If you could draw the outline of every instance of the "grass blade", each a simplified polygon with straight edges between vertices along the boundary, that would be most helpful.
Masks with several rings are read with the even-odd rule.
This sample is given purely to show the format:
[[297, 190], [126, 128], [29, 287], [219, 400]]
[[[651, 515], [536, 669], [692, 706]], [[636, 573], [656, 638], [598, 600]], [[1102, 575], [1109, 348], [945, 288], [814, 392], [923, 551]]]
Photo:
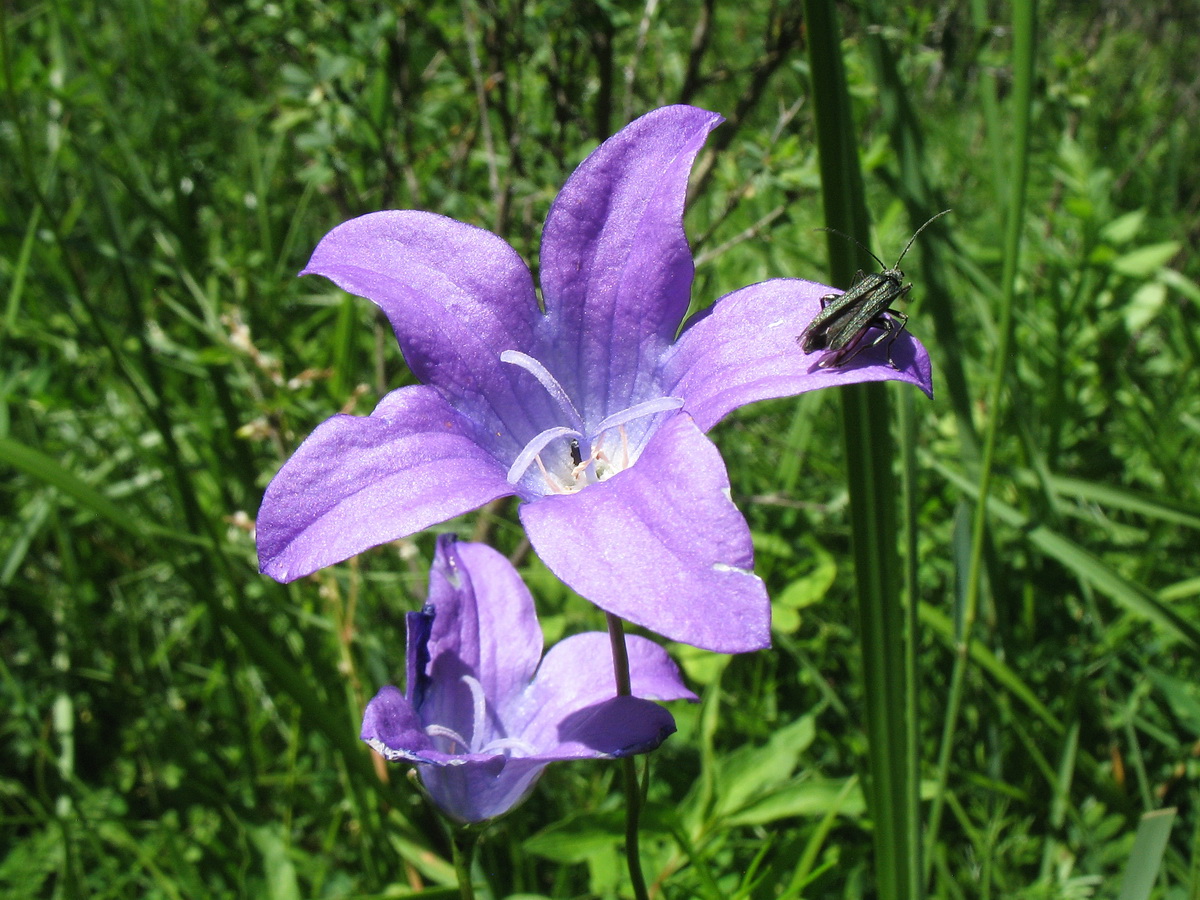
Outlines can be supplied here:
[[[850, 495], [850, 517], [857, 588], [868, 741], [867, 793], [874, 824], [875, 874], [879, 898], [886, 900], [921, 897], [919, 786], [910, 754], [916, 725], [909, 717], [913, 689], [906, 663], [906, 615], [898, 593], [894, 461], [889, 396], [885, 385], [855, 385], [843, 390], [843, 430]], [[841, 54], [841, 38], [833, 3], [809, 0], [805, 5], [826, 225], [866, 242], [869, 238], [857, 140]], [[855, 270], [868, 264], [853, 243], [831, 240], [829, 250], [833, 280], [848, 285]]]
[[928, 840], [932, 843], [937, 840], [945, 788], [948, 782], [950, 754], [955, 738], [973, 629], [978, 609], [988, 525], [987, 499], [991, 488], [1003, 393], [1011, 364], [1010, 347], [1013, 339], [1016, 286], [1027, 185], [1030, 143], [1029, 134], [1034, 76], [1035, 8], [1034, 0], [1018, 0], [1013, 7], [1013, 57], [1014, 91], [1010, 113], [1012, 126], [1010, 191], [1007, 206], [998, 336], [988, 388], [986, 407], [992, 413], [986, 424], [979, 467], [976, 506], [973, 524], [971, 557], [967, 573], [963, 636], [953, 668], [938, 760], [937, 778], [938, 788], [930, 811]]

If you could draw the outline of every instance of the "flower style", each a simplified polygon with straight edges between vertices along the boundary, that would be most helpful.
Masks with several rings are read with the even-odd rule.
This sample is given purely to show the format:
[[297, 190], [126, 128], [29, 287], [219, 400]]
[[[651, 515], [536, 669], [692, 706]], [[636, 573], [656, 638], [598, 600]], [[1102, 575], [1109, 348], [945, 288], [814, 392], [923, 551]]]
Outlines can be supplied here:
[[409, 614], [405, 693], [385, 686], [367, 706], [360, 737], [388, 759], [414, 762], [428, 794], [448, 816], [462, 822], [479, 822], [505, 813], [526, 796], [548, 763], [563, 760], [623, 756], [653, 750], [676, 729], [669, 711], [645, 698], [697, 700], [680, 679], [678, 669], [659, 645], [638, 636], [626, 637], [633, 696], [617, 696], [608, 635], [598, 632], [575, 635], [556, 644], [542, 660], [543, 638], [530, 593], [507, 559], [484, 544], [457, 543], [444, 535], [438, 541], [425, 611]]
[[407, 363], [421, 383], [387, 394], [369, 417], [335, 416], [318, 427], [268, 486], [257, 524], [261, 571], [285, 582], [512, 494], [521, 498], [520, 518], [537, 553], [559, 578], [601, 608], [676, 640], [724, 653], [769, 646], [769, 604], [763, 583], [754, 574], [749, 526], [732, 502], [724, 462], [705, 433], [733, 409], [754, 401], [856, 382], [898, 380], [931, 392], [929, 356], [907, 332], [891, 346], [892, 368], [882, 347], [867, 349], [846, 366], [820, 368], [821, 353], [803, 354], [796, 342], [831, 287], [797, 279], [769, 280], [728, 294], [679, 330], [689, 304], [694, 265], [681, 221], [691, 162], [721, 117], [697, 108], [673, 105], [644, 115], [604, 143], [581, 164], [553, 203], [543, 232], [540, 260], [543, 313], [527, 267], [508, 244], [489, 232], [424, 211], [391, 211], [365, 215], [338, 226], [319, 243], [306, 269], [378, 304], [389, 318]]

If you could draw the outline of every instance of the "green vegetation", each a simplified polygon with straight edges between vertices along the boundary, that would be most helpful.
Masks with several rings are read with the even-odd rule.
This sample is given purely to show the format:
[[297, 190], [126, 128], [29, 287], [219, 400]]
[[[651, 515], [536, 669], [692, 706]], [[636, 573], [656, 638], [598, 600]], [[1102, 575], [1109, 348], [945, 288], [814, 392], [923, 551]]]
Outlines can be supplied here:
[[[19, 897], [456, 897], [448, 838], [400, 767], [382, 768], [356, 737], [363, 705], [380, 685], [402, 679], [403, 612], [419, 607], [434, 536], [421, 534], [284, 588], [258, 575], [251, 528], [264, 485], [315, 424], [338, 410], [363, 414], [409, 375], [381, 315], [318, 278], [294, 279], [321, 234], [352, 215], [395, 206], [425, 208], [494, 230], [535, 263], [542, 219], [565, 176], [598, 142], [633, 117], [662, 104], [687, 101], [725, 114], [695, 172], [688, 228], [698, 259], [695, 304], [768, 276], [830, 280], [818, 145], [825, 80], [810, 67], [838, 53], [796, 3], [524, 0], [401, 1], [0, 3], [0, 895]], [[869, 1], [837, 8], [850, 102], [861, 166], [876, 253], [889, 263], [928, 216], [949, 207], [909, 254], [911, 330], [932, 350], [936, 398], [888, 387], [895, 454], [894, 490], [871, 500], [895, 518], [902, 566], [893, 589], [917, 602], [886, 621], [915, 621], [914, 684], [894, 728], [915, 721], [917, 771], [897, 789], [921, 799], [927, 896], [941, 898], [1200, 898], [1200, 266], [1188, 251], [1200, 238], [1200, 6], [1195, 2], [1047, 4], [1034, 19], [986, 2], [898, 5]], [[880, 723], [866, 694], [881, 670], [863, 655], [852, 543], [865, 533], [848, 485], [839, 394], [827, 391], [745, 409], [715, 430], [775, 601], [775, 650], [734, 658], [674, 647], [703, 703], [672, 705], [681, 730], [654, 757], [642, 842], [651, 892], [669, 898], [912, 896], [876, 891], [875, 853], [912, 837], [871, 816], [868, 736]], [[480, 897], [627, 897], [618, 765], [552, 767], [528, 803], [483, 836], [474, 878]], [[560, 586], [524, 547], [511, 503], [451, 524], [514, 555], [535, 593], [548, 638], [604, 625], [601, 613]]]

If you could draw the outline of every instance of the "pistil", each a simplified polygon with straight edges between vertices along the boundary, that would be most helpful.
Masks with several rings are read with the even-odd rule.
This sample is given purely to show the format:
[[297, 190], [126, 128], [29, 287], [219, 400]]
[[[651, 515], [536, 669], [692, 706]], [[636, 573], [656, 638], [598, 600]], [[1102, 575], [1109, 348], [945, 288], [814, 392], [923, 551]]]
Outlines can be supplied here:
[[[569, 424], [545, 428], [525, 444], [508, 469], [506, 481], [516, 486], [535, 462], [542, 474], [546, 492], [558, 494], [575, 492], [589, 485], [604, 480], [632, 465], [635, 460], [630, 444], [626, 426], [635, 420], [681, 409], [685, 401], [677, 397], [657, 397], [639, 402], [606, 416], [593, 428], [588, 428], [574, 403], [561, 384], [539, 360], [520, 351], [506, 350], [499, 355], [502, 361], [520, 367], [534, 376], [552, 398]], [[549, 458], [550, 465], [541, 457], [550, 445], [559, 440], [566, 440], [566, 454], [559, 456], [559, 449]], [[605, 450], [605, 433], [613, 429], [619, 430], [620, 453], [612, 446]]]

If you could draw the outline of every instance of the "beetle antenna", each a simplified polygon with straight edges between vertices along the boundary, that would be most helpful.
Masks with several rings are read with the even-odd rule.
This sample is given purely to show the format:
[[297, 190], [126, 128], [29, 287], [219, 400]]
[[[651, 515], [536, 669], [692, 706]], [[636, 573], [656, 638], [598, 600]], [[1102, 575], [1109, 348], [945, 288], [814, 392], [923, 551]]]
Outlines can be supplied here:
[[916, 239], [926, 227], [936, 220], [952, 211], [950, 208], [935, 215], [929, 219], [921, 226], [917, 230], [913, 235], [897, 260], [893, 268], [897, 268]]
[[815, 229], [815, 230], [831, 232], [853, 242], [866, 252], [879, 264], [881, 268], [886, 269], [887, 267], [871, 250], [855, 238], [837, 229], [829, 227]]

